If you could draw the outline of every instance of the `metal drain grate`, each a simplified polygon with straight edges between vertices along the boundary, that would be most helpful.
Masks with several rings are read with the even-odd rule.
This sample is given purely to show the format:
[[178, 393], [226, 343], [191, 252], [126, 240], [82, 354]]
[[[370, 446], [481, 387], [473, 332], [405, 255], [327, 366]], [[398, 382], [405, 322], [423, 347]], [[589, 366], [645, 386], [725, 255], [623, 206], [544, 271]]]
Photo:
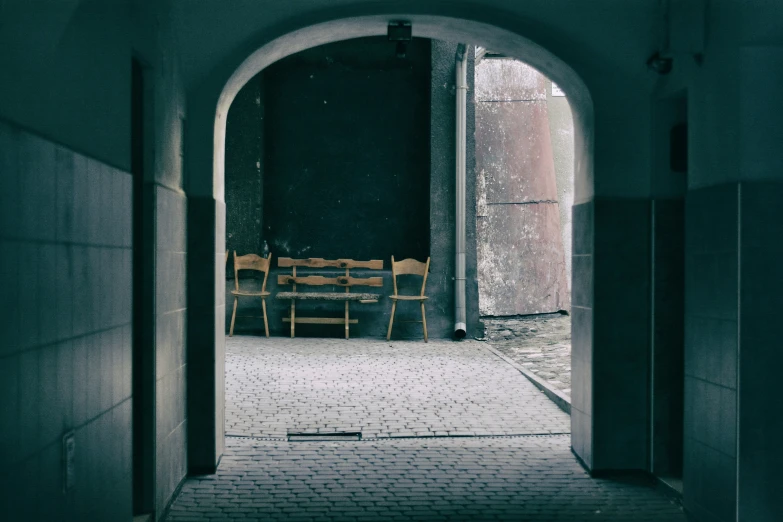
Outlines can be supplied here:
[[331, 433], [288, 433], [288, 442], [303, 442], [326, 441], [339, 441], [362, 440], [362, 436], [361, 432], [335, 432]]

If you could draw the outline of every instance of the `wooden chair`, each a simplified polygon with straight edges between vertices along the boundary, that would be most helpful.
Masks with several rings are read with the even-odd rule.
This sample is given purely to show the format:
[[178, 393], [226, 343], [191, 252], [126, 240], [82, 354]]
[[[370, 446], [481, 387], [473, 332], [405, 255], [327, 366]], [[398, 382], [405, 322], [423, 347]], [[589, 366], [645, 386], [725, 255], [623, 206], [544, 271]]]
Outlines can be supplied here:
[[[249, 254], [242, 256], [237, 256], [234, 250], [234, 269], [235, 289], [231, 292], [234, 296], [234, 303], [229, 336], [232, 336], [234, 328], [239, 297], [260, 297], [262, 301], [262, 305], [264, 324], [266, 337], [269, 337], [266, 303], [266, 298], [271, 294], [265, 290], [270, 269], [272, 256], [271, 252], [267, 258], [263, 258], [255, 254]], [[239, 284], [239, 270], [253, 270], [263, 272], [264, 276], [261, 291], [259, 292], [241, 290]]]
[[[393, 255], [391, 260], [394, 295], [390, 296], [392, 303], [392, 308], [390, 321], [387, 336], [387, 342], [391, 336], [396, 308], [398, 301], [417, 301], [420, 303], [423, 329], [425, 342], [428, 342], [428, 338], [424, 303], [428, 298], [424, 295], [429, 267], [430, 261], [430, 257], [427, 258], [426, 263], [411, 259], [407, 259], [396, 262]], [[397, 275], [414, 275], [422, 277], [422, 281], [421, 290], [419, 295], [402, 295], [398, 294]]]

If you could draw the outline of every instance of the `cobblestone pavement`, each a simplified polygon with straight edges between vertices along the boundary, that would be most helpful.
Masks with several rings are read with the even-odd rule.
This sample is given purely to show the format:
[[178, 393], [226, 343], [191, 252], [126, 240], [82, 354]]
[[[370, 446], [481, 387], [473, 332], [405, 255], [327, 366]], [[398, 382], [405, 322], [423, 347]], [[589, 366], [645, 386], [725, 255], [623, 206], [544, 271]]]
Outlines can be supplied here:
[[555, 388], [570, 396], [571, 390], [571, 316], [559, 314], [542, 314], [542, 315], [508, 318], [483, 318], [488, 342], [497, 350], [551, 384]]
[[[165, 521], [215, 521], [284, 520], [288, 521], [467, 520], [562, 521], [627, 521], [686, 522], [680, 506], [647, 483], [593, 479], [584, 471], [570, 451], [570, 436], [548, 433], [568, 428], [568, 416], [560, 411], [523, 376], [478, 342], [397, 342], [235, 337], [227, 341], [227, 420], [235, 436], [227, 436], [225, 452], [216, 474], [188, 478], [170, 508]], [[361, 430], [366, 438], [350, 441], [289, 441], [282, 437], [289, 431], [348, 431]], [[545, 434], [513, 436], [468, 436], [487, 430]], [[433, 437], [443, 431], [463, 436]]]
[[466, 520], [561, 521], [627, 521], [686, 522], [680, 506], [647, 484], [594, 479], [584, 472], [570, 452], [568, 436], [525, 436], [504, 438], [409, 439], [344, 442], [282, 442], [230, 439], [217, 474], [189, 479], [171, 508], [167, 521], [285, 520], [289, 521]]
[[448, 341], [385, 341], [369, 339], [343, 340], [339, 339], [235, 337], [226, 341], [226, 434], [259, 437], [285, 437], [290, 433], [362, 432], [363, 438], [415, 436], [541, 434], [570, 433], [570, 418], [513, 368], [475, 341], [452, 342]]

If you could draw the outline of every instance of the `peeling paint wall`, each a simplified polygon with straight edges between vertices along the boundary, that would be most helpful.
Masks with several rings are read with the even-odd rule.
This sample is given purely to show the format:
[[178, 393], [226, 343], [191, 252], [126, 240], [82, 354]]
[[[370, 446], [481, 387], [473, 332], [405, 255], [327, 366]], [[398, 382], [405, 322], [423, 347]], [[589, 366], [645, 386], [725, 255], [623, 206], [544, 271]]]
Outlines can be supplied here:
[[[562, 141], [552, 139], [548, 97], [550, 83], [547, 78], [531, 67], [514, 60], [485, 58], [476, 65], [476, 154], [479, 305], [481, 315], [497, 316], [534, 314], [568, 310], [570, 306], [569, 280], [563, 237], [570, 237], [570, 220], [566, 227], [561, 227], [561, 194], [569, 212], [573, 191], [573, 168], [569, 171], [563, 169], [556, 175], [553, 142], [557, 142], [558, 152], [564, 148]], [[564, 123], [562, 107], [558, 107], [557, 131]], [[567, 185], [571, 191], [560, 190]]]

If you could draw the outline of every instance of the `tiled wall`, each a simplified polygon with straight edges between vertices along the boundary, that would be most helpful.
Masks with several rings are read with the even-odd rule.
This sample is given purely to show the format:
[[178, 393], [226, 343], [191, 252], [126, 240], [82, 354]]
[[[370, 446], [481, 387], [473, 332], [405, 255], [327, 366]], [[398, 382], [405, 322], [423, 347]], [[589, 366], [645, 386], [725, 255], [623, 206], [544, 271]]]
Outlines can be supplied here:
[[[4, 520], [121, 520], [131, 512], [131, 294], [131, 175], [0, 122], [0, 283], [0, 398], [0, 456], [3, 462], [0, 484], [0, 511]], [[72, 429], [75, 435], [74, 487], [63, 491], [62, 435]]]
[[739, 412], [739, 521], [750, 520], [757, 522], [773, 522], [781, 519], [779, 496], [783, 488], [783, 455], [780, 450], [780, 437], [783, 432], [783, 416], [780, 411], [779, 385], [781, 368], [783, 368], [783, 344], [780, 333], [780, 311], [783, 307], [783, 266], [780, 261], [783, 248], [783, 182], [742, 183], [741, 190], [741, 309], [739, 381], [741, 385]]
[[188, 387], [188, 472], [193, 473], [213, 473], [223, 450], [224, 415], [225, 303], [225, 203], [206, 197], [189, 197], [187, 212], [189, 234], [187, 238], [188, 253], [187, 260], [187, 302], [188, 308], [187, 379], [188, 383], [198, 383]]
[[651, 411], [654, 425], [652, 430], [653, 442], [651, 458], [651, 469], [656, 476], [681, 477], [682, 454], [684, 363], [684, 269], [685, 235], [684, 198], [674, 199], [656, 199], [653, 203], [653, 256], [652, 333], [652, 389], [654, 394]]
[[738, 185], [734, 183], [690, 191], [686, 197], [685, 355], [684, 469], [683, 473], [685, 506], [700, 520], [734, 521], [736, 494], [736, 446], [738, 323]]
[[649, 358], [650, 292], [650, 201], [646, 199], [615, 199], [604, 198], [595, 200], [593, 339], [593, 465], [595, 470], [647, 469], [649, 431]]
[[157, 184], [154, 190], [156, 223], [155, 234], [155, 303], [156, 433], [157, 442], [156, 459], [156, 507], [159, 512], [165, 508], [168, 500], [187, 472], [186, 369], [185, 338], [186, 328], [186, 199], [181, 190]]
[[573, 278], [571, 299], [572, 303], [572, 408], [571, 412], [572, 434], [572, 447], [588, 468], [593, 467], [593, 443], [592, 439], [593, 415], [593, 278], [593, 201], [573, 206], [572, 221], [573, 225], [572, 246], [572, 270]]

